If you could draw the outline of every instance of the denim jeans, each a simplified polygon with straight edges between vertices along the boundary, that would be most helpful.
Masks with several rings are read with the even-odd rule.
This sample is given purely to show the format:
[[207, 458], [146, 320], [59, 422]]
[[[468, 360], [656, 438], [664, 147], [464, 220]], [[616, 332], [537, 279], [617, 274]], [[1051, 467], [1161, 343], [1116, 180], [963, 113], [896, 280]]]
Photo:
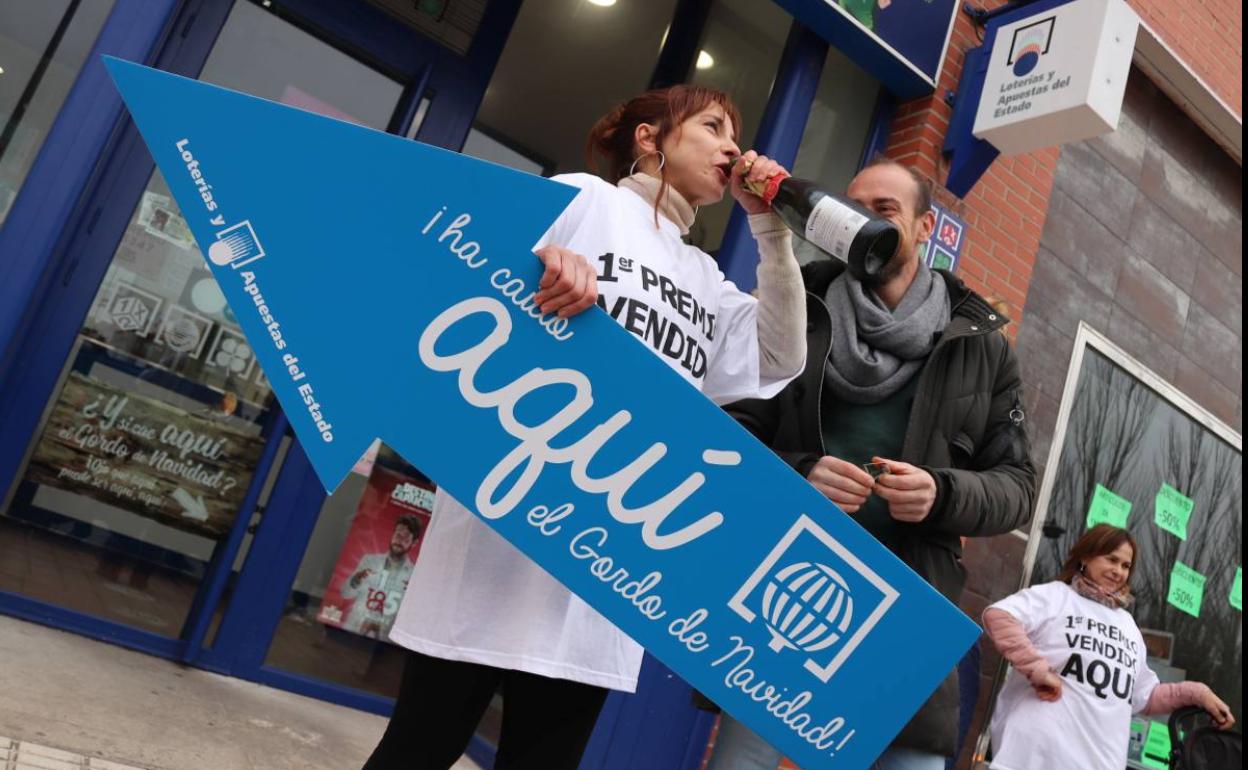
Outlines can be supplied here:
[[[775, 770], [782, 758], [782, 754], [744, 725], [725, 713], [721, 716], [719, 730], [712, 757], [706, 770]], [[944, 756], [903, 748], [889, 748], [872, 765], [870, 770], [944, 770], [946, 760]]]

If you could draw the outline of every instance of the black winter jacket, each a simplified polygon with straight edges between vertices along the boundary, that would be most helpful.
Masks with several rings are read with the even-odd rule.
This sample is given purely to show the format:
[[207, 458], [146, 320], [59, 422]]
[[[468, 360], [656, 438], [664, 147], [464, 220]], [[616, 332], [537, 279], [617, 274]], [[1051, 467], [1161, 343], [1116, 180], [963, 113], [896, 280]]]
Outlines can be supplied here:
[[[900, 458], [894, 458], [926, 469], [937, 482], [937, 497], [929, 517], [919, 524], [896, 523], [889, 533], [874, 533], [903, 561], [956, 605], [966, 579], [961, 560], [961, 536], [997, 536], [1026, 524], [1034, 504], [1036, 476], [1026, 432], [1019, 367], [1014, 352], [999, 330], [1009, 321], [949, 272], [935, 271], [948, 284], [953, 316], [920, 372]], [[823, 300], [830, 282], [845, 268], [839, 263], [823, 261], [809, 264], [802, 270], [808, 293], [808, 362], [805, 371], [773, 399], [744, 401], [727, 406], [727, 411], [804, 477], [824, 453], [820, 412], [825, 363], [831, 344], [831, 317]], [[959, 702], [955, 669], [901, 732], [894, 745], [951, 756], [955, 752]]]

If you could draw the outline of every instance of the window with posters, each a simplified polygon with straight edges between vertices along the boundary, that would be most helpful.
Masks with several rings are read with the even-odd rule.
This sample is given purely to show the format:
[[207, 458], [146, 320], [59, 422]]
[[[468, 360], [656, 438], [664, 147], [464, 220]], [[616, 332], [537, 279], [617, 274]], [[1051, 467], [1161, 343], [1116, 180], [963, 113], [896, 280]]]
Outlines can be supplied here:
[[429, 523], [435, 487], [427, 477], [388, 447], [377, 442], [323, 505], [265, 660], [267, 665], [382, 695], [395, 697], [401, 677], [403, 653], [387, 639]]
[[94, 377], [75, 371], [69, 375], [31, 460], [26, 477], [29, 482], [86, 496], [178, 529], [217, 539], [227, 532], [241, 503], [263, 443], [256, 435], [231, 424], [210, 409], [191, 411], [121, 389]]
[[176, 636], [183, 627], [214, 552], [235, 523], [267, 441], [266, 426], [272, 415], [272, 395], [247, 343], [161, 179], [155, 173], [134, 211], [66, 360], [60, 386], [45, 408], [43, 425], [30, 450], [28, 463], [0, 519], [0, 558], [19, 564], [61, 563], [67, 566], [55, 580], [34, 567], [0, 577], [0, 587], [165, 636]]
[[[159, 172], [115, 208], [125, 207], [116, 238], [98, 250], [112, 253], [82, 292], [88, 306], [55, 307], [47, 314], [80, 317], [55, 387], [43, 395], [42, 421], [29, 437], [24, 464], [0, 491], [0, 591], [115, 623], [116, 627], [177, 639], [195, 622], [196, 600], [223, 545], [233, 531], [271, 440], [275, 416], [270, 388], [232, 312], [212, 276]], [[274, 14], [260, 3], [223, 4], [211, 51], [198, 73], [199, 79], [377, 128], [387, 126], [403, 93], [403, 85]], [[43, 40], [32, 25], [53, 30], [62, 17], [64, 32], [56, 51], [85, 53], [110, 3], [84, 3], [71, 15], [59, 1], [38, 12], [0, 13], [0, 42], [19, 26], [15, 40]], [[21, 157], [38, 145], [20, 141], [0, 153], [0, 212], [8, 205], [4, 190], [20, 183]], [[28, 83], [39, 56], [37, 47], [4, 64], [15, 86]], [[68, 86], [72, 73], [61, 72], [49, 47], [53, 67], [42, 82], [49, 94]], [[25, 114], [31, 127], [51, 118], [36, 99]], [[264, 505], [263, 490], [253, 500]]]

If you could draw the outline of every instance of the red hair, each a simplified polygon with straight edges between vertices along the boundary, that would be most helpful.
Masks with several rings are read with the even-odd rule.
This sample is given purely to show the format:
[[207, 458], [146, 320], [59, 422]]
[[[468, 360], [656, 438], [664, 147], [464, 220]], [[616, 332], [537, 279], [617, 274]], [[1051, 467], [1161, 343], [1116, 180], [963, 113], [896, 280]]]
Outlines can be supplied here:
[[[637, 126], [644, 124], [656, 125], [657, 129], [655, 139], [656, 147], [661, 147], [666, 139], [686, 120], [712, 105], [720, 105], [731, 122], [735, 133], [740, 131], [741, 119], [739, 110], [725, 92], [705, 86], [681, 84], [647, 91], [618, 105], [597, 121], [588, 134], [585, 150], [587, 165], [591, 170], [598, 171], [598, 156], [605, 161], [604, 177], [614, 185], [627, 175], [638, 157], [634, 138]], [[661, 185], [656, 201], [656, 211], [667, 190], [666, 167], [659, 170]]]

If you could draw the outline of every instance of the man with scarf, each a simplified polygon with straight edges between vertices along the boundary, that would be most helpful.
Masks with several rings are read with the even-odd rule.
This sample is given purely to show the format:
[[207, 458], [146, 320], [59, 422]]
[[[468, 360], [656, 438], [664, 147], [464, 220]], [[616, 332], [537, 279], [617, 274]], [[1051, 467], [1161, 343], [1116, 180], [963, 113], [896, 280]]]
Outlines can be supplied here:
[[[934, 231], [930, 184], [913, 169], [882, 159], [863, 169], [849, 184], [848, 196], [897, 226], [902, 236], [899, 251], [875, 279], [853, 274], [841, 262], [817, 261], [803, 268], [808, 307], [807, 370], [774, 399], [731, 404], [728, 412], [956, 605], [966, 580], [961, 560], [962, 538], [1004, 534], [1027, 523], [1035, 496], [1035, 470], [1029, 454], [1018, 362], [1001, 329], [1009, 320], [950, 273], [930, 270], [919, 258], [920, 246]], [[959, 701], [956, 670], [919, 710], [875, 766], [876, 770], [941, 770], [956, 751]], [[709, 770], [774, 770], [779, 753], [725, 714]]]

